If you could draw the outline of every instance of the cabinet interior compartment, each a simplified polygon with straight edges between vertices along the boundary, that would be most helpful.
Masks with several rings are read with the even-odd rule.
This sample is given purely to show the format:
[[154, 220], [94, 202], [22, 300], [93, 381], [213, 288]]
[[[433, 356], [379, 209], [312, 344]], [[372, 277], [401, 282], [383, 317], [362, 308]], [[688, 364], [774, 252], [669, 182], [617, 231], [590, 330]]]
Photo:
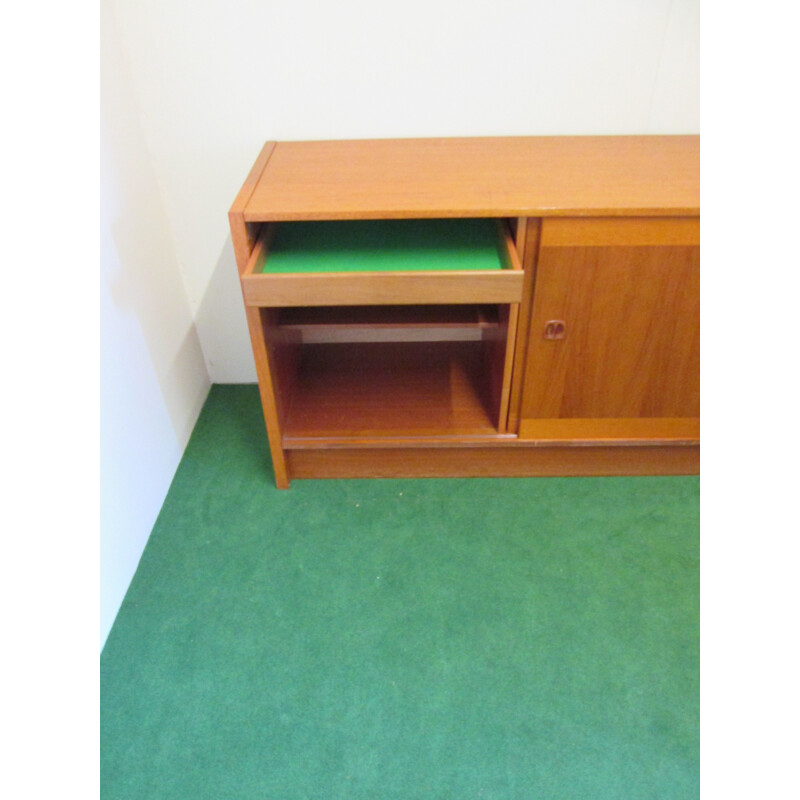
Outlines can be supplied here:
[[460, 305], [450, 306], [430, 305], [261, 308], [264, 335], [273, 368], [273, 381], [284, 446], [300, 447], [326, 440], [489, 436], [504, 432], [507, 411], [503, 391], [510, 309], [506, 305]]

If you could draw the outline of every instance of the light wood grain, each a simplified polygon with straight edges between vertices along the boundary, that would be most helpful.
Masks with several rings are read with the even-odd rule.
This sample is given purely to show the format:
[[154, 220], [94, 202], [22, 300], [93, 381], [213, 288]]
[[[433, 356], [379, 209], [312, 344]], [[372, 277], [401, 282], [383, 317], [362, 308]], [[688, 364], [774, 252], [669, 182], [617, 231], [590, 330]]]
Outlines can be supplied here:
[[496, 443], [480, 447], [429, 448], [421, 447], [286, 450], [290, 473], [297, 478], [482, 477], [684, 475], [693, 475], [699, 473], [699, 446], [631, 446], [541, 447], [501, 446]]
[[301, 438], [444, 435], [456, 436], [497, 433], [489, 380], [485, 373], [481, 343], [468, 342], [414, 342], [367, 344], [321, 344], [304, 346], [291, 405], [283, 429], [285, 437]]
[[519, 430], [519, 438], [543, 442], [596, 442], [637, 443], [644, 441], [653, 442], [695, 444], [700, 442], [700, 418], [625, 418], [621, 419], [603, 418], [594, 418], [586, 419], [575, 418], [571, 419], [522, 419]]
[[[259, 309], [245, 306], [245, 311], [258, 382], [261, 401], [277, 488], [288, 488], [289, 482], [281, 441], [280, 425], [273, 378], [273, 367], [270, 363], [267, 346], [263, 333], [262, 319]], [[232, 205], [229, 214], [229, 223], [237, 266], [240, 276], [247, 269], [262, 226], [245, 220], [245, 209], [256, 185], [275, 147], [275, 142], [267, 142], [262, 149]]]
[[261, 312], [259, 308], [247, 307], [246, 311], [248, 326], [255, 363], [260, 395], [270, 449], [277, 488], [288, 488], [289, 482], [285, 459], [281, 443], [281, 429], [276, 391], [278, 390], [274, 376], [275, 364], [270, 361], [267, 344], [263, 334]]
[[314, 436], [286, 434], [283, 438], [283, 445], [286, 450], [369, 449], [430, 449], [434, 450], [505, 445], [522, 442], [514, 435], [488, 431], [476, 433], [463, 432], [455, 434], [405, 431], [391, 434], [357, 433], [346, 435], [329, 434]]
[[[616, 246], [542, 246], [536, 272], [536, 286], [527, 348], [521, 419], [590, 418], [699, 417], [699, 248], [694, 246]], [[563, 321], [567, 337], [555, 341], [544, 338], [545, 328], [550, 320]]]
[[513, 234], [516, 251], [520, 262], [524, 262], [525, 246], [527, 235], [528, 217], [520, 217], [515, 219]]
[[647, 246], [700, 245], [700, 217], [655, 218], [601, 218], [561, 218], [545, 220], [542, 225], [541, 248], [580, 246]]
[[500, 241], [500, 245], [498, 251], [503, 264], [504, 269], [516, 271], [521, 273], [523, 269], [517, 246], [517, 242], [515, 237], [512, 232], [509, 221], [502, 219], [497, 219], [497, 226], [498, 234]]
[[238, 214], [244, 212], [256, 186], [261, 178], [262, 173], [268, 162], [277, 143], [273, 141], [267, 141], [262, 147], [256, 160], [250, 170], [247, 176], [231, 206], [229, 213]]
[[498, 429], [500, 433], [516, 432], [516, 428], [509, 428], [509, 406], [511, 394], [511, 387], [519, 314], [519, 304], [515, 303], [507, 307], [507, 320], [505, 330], [505, 339], [498, 347], [502, 346], [502, 354], [498, 352], [493, 353], [493, 359], [492, 368], [499, 372], [498, 380], [500, 384], [499, 399], [499, 414]]
[[427, 341], [469, 341], [480, 342], [486, 339], [505, 338], [504, 333], [507, 323], [500, 320], [500, 306], [466, 305], [351, 306], [285, 307], [280, 310], [277, 332], [285, 333], [284, 339], [312, 343], [400, 342]]
[[245, 216], [248, 221], [279, 220], [408, 218], [415, 217], [541, 216], [694, 215], [699, 214], [699, 136], [610, 136], [606, 137], [523, 137], [295, 142], [278, 142], [247, 204]]
[[519, 424], [531, 312], [541, 229], [541, 219], [528, 219], [524, 227], [524, 239], [522, 245], [524, 278], [523, 297], [519, 307], [514, 355], [511, 370], [511, 380], [507, 428], [509, 432], [517, 432]]
[[472, 271], [457, 271], [433, 273], [417, 272], [246, 275], [241, 278], [247, 305], [276, 307], [318, 305], [322, 306], [353, 305], [407, 304], [512, 303], [521, 300], [523, 273], [503, 270], [490, 272]]
[[229, 211], [229, 222], [239, 274], [243, 273], [247, 265], [261, 226], [245, 220], [245, 211], [255, 188], [275, 148], [275, 142], [266, 142], [236, 197]]

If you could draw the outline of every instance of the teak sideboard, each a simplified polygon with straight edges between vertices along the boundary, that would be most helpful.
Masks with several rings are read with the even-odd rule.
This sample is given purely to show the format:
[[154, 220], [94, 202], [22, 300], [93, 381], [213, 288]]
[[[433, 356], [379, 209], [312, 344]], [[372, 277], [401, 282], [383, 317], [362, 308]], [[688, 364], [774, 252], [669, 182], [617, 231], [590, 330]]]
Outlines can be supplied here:
[[609, 137], [531, 137], [275, 142], [265, 144], [229, 212], [230, 223], [277, 487], [287, 488], [293, 478], [686, 474], [699, 473], [699, 136], [613, 136]]

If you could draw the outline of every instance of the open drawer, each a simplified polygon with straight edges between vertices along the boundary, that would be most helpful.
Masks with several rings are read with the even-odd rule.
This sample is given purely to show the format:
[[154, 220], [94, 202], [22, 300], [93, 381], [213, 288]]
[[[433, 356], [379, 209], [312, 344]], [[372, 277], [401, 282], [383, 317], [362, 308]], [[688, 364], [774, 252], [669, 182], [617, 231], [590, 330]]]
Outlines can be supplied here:
[[430, 304], [519, 303], [522, 297], [523, 271], [506, 221], [495, 219], [407, 219], [397, 220], [286, 222], [265, 224], [241, 279], [246, 304], [261, 307]]

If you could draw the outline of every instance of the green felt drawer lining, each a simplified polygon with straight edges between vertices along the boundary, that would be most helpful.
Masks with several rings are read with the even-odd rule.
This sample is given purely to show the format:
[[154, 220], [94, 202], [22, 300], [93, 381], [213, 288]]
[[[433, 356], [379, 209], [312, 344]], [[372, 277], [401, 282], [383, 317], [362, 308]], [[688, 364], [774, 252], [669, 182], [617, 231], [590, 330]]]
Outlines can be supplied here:
[[264, 273], [302, 273], [414, 271], [495, 270], [503, 269], [497, 221], [493, 219], [427, 219], [423, 220], [380, 220], [292, 222], [279, 224], [263, 268]]

